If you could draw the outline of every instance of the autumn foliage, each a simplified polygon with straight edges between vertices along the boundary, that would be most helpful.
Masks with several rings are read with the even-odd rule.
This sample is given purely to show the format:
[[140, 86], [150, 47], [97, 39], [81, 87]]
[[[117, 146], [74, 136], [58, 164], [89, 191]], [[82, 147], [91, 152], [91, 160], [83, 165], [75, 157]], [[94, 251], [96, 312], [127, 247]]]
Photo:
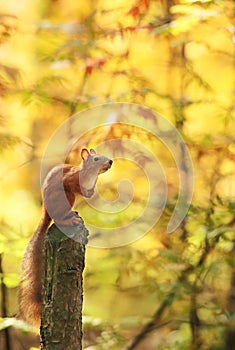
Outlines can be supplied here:
[[[62, 154], [67, 162], [77, 163], [81, 147], [104, 147], [104, 153], [114, 157], [113, 169], [97, 184], [101, 199], [95, 199], [93, 204], [102, 210], [91, 211], [82, 198], [77, 204], [80, 214], [88, 224], [96, 248], [92, 246], [92, 239], [87, 250], [84, 289], [84, 349], [101, 350], [107, 349], [190, 350], [234, 349], [234, 324], [235, 196], [234, 34], [234, 2], [230, 0], [159, 0], [77, 1], [73, 0], [47, 1], [3, 1], [0, 10], [0, 93], [1, 97], [0, 128], [0, 196], [1, 200], [0, 265], [1, 292], [0, 347], [5, 350], [28, 348], [39, 345], [33, 333], [22, 340], [21, 329], [29, 331], [26, 325], [19, 324], [13, 317], [17, 310], [17, 292], [20, 281], [20, 267], [24, 249], [37, 224], [41, 208], [40, 179], [41, 161], [49, 141], [56, 130], [60, 130], [58, 143], [52, 144], [44, 171], [61, 161]], [[187, 215], [175, 231], [167, 235], [166, 229], [178, 199], [180, 179], [175, 159], [160, 137], [170, 131], [166, 125], [162, 125], [157, 118], [158, 113], [178, 131], [191, 155], [194, 171], [193, 197]], [[111, 249], [99, 249], [102, 230], [120, 229], [121, 234], [126, 226], [134, 238], [122, 246]], [[138, 227], [138, 219], [144, 211], [152, 192], [155, 208], [165, 207], [156, 223], [137, 240], [138, 232], [147, 226], [150, 217], [145, 216]], [[131, 114], [127, 108], [122, 107], [106, 115], [99, 106], [120, 102], [142, 106]], [[180, 143], [174, 143], [170, 137], [170, 144], [180, 159]], [[158, 181], [150, 188], [147, 171]], [[152, 155], [158, 165], [156, 174], [150, 160]], [[167, 190], [165, 203], [160, 196], [166, 184]], [[159, 130], [158, 137], [154, 136], [154, 130]], [[65, 121], [67, 128], [59, 129]], [[116, 143], [114, 148], [110, 145], [113, 139]]]

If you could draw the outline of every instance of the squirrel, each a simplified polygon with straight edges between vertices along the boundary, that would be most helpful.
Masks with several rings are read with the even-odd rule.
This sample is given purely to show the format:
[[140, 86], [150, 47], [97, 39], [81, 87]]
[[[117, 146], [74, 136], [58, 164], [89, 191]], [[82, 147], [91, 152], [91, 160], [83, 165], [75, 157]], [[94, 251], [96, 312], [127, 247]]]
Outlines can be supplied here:
[[82, 162], [81, 166], [74, 166], [67, 164], [56, 166], [49, 172], [44, 181], [42, 188], [43, 206], [41, 219], [29, 243], [23, 258], [22, 269], [22, 280], [19, 295], [19, 311], [18, 318], [22, 319], [33, 326], [39, 327], [41, 320], [42, 296], [41, 297], [42, 285], [44, 242], [47, 231], [52, 220], [57, 225], [74, 226], [82, 222], [76, 212], [72, 211], [76, 195], [81, 195], [88, 198], [92, 196], [99, 174], [106, 172], [111, 166], [113, 161], [105, 156], [97, 154], [94, 149], [90, 149], [90, 152], [84, 147], [81, 152]]

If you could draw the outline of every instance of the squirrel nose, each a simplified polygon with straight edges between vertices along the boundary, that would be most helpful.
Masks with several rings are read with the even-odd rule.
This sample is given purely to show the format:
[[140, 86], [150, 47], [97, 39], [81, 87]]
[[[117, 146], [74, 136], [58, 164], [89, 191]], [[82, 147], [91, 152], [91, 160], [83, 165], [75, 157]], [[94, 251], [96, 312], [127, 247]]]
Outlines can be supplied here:
[[109, 164], [112, 165], [113, 161], [111, 160], [109, 160]]

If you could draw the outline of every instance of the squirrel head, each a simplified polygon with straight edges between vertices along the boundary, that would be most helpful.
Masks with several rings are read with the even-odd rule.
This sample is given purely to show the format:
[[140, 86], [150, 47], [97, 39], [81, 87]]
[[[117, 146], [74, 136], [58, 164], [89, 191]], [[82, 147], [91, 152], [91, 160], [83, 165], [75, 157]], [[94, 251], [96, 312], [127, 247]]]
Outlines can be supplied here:
[[85, 148], [83, 148], [81, 152], [81, 156], [83, 160], [82, 168], [79, 176], [80, 182], [80, 186], [84, 189], [86, 189], [86, 196], [89, 197], [93, 194], [95, 185], [97, 180], [98, 176], [99, 175], [107, 171], [112, 165], [113, 161], [107, 157], [96, 153], [97, 152], [93, 149], [89, 149], [91, 150], [89, 151]]
[[81, 152], [81, 156], [83, 160], [83, 169], [87, 169], [92, 172], [97, 174], [98, 175], [107, 171], [112, 165], [113, 161], [107, 157], [102, 155], [97, 154], [95, 150], [94, 149], [90, 149], [90, 153], [86, 148], [83, 148]]

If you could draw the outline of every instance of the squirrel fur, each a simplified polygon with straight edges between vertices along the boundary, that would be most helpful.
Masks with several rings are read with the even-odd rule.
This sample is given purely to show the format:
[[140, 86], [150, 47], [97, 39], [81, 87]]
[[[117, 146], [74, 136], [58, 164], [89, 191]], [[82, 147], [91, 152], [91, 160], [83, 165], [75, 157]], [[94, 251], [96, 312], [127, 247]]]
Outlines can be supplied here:
[[94, 149], [90, 149], [90, 152], [84, 148], [81, 153], [83, 161], [81, 166], [74, 166], [66, 164], [57, 166], [50, 171], [46, 177], [42, 188], [43, 206], [41, 219], [29, 243], [23, 258], [22, 271], [22, 281], [19, 296], [19, 313], [18, 318], [25, 320], [28, 323], [38, 327], [40, 326], [42, 301], [41, 293], [42, 289], [43, 259], [44, 247], [44, 241], [49, 226], [52, 220], [58, 225], [73, 226], [81, 222], [76, 212], [72, 211], [76, 195], [81, 195], [88, 198], [93, 195], [95, 186], [97, 181], [98, 175], [108, 170], [112, 164], [112, 160], [102, 155], [97, 155]]

